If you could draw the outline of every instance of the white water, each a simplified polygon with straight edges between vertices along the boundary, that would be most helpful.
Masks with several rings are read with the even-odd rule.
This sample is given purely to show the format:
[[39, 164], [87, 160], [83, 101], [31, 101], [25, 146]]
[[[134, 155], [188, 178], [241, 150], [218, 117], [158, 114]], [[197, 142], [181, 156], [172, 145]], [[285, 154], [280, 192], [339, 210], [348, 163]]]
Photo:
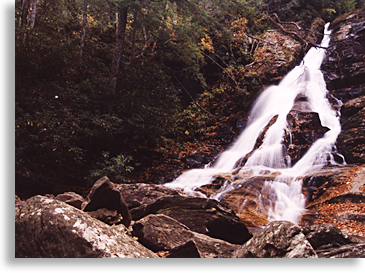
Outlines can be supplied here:
[[[305, 56], [301, 64], [288, 73], [278, 85], [269, 87], [259, 96], [250, 113], [249, 123], [231, 148], [221, 154], [214, 165], [203, 169], [195, 169], [184, 173], [175, 180], [164, 185], [175, 189], [180, 189], [191, 195], [204, 195], [194, 190], [201, 186], [210, 183], [214, 175], [232, 172], [239, 160], [253, 150], [257, 138], [268, 123], [274, 116], [278, 115], [277, 121], [267, 130], [262, 146], [253, 153], [239, 172], [241, 173], [248, 172], [259, 173], [263, 170], [276, 171], [282, 173], [273, 181], [265, 181], [266, 187], [272, 188], [276, 195], [276, 201], [268, 211], [269, 220], [287, 220], [297, 224], [304, 210], [305, 198], [302, 192], [302, 181], [296, 178], [316, 169], [320, 168], [329, 162], [335, 164], [332, 154], [336, 149], [335, 142], [341, 130], [339, 119], [339, 113], [332, 108], [327, 98], [328, 93], [320, 67], [325, 55], [325, 48], [329, 46], [330, 34], [327, 23], [324, 34], [320, 48], [312, 47]], [[286, 116], [293, 107], [295, 99], [299, 94], [307, 98], [305, 111], [317, 112], [322, 125], [330, 129], [322, 138], [315, 141], [307, 152], [295, 165], [291, 166], [290, 158], [286, 155], [283, 143], [283, 139], [287, 126]], [[233, 186], [228, 184], [215, 196], [210, 198], [219, 199], [223, 194], [233, 189]]]

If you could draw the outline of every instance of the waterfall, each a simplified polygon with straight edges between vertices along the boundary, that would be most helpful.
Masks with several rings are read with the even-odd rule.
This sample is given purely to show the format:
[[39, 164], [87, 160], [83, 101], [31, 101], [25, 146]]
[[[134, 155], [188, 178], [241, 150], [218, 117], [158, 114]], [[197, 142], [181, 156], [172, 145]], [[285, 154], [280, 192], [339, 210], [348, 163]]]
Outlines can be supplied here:
[[[302, 192], [302, 181], [300, 177], [315, 169], [319, 169], [329, 162], [337, 165], [332, 154], [336, 150], [335, 143], [341, 129], [339, 118], [339, 113], [334, 110], [327, 98], [328, 92], [320, 67], [330, 40], [329, 22], [325, 27], [324, 37], [319, 47], [312, 47], [307, 53], [300, 64], [287, 74], [277, 86], [271, 86], [264, 90], [254, 104], [250, 113], [250, 118], [246, 127], [230, 148], [219, 155], [214, 165], [203, 169], [196, 169], [185, 172], [175, 180], [164, 185], [171, 188], [182, 190], [188, 194], [198, 196], [203, 194], [195, 189], [210, 183], [215, 175], [234, 172], [238, 161], [251, 152], [250, 156], [242, 168], [240, 168], [239, 173], [249, 172], [258, 174], [264, 170], [271, 172], [281, 172], [274, 180], [265, 182], [265, 188], [270, 189], [276, 194], [276, 200], [267, 212], [269, 220], [289, 220], [296, 224], [300, 220], [301, 214], [304, 210], [305, 198]], [[306, 96], [306, 111], [318, 113], [321, 125], [329, 129], [322, 138], [317, 139], [299, 161], [292, 166], [283, 146], [284, 135], [287, 130], [287, 115], [293, 108], [296, 99], [298, 95]], [[253, 150], [257, 139], [270, 121], [276, 116], [276, 120], [268, 129], [261, 145], [258, 149]], [[212, 198], [218, 199], [225, 193], [235, 188], [227, 184]]]

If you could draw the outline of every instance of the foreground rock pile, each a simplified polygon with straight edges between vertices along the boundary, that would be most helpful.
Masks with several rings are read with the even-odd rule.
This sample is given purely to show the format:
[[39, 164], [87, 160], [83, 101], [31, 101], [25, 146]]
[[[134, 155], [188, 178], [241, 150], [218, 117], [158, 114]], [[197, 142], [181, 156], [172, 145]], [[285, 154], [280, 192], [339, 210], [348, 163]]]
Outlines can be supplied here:
[[254, 236], [233, 211], [215, 200], [184, 196], [178, 192], [159, 185], [136, 184], [115, 185], [106, 176], [96, 182], [85, 199], [78, 195], [70, 192], [56, 196], [35, 196], [25, 201], [16, 198], [15, 245], [15, 257], [84, 257], [125, 258], [194, 258], [273, 257], [363, 257], [365, 253], [365, 242], [358, 238], [344, 234], [333, 225], [315, 225], [303, 228], [286, 221], [271, 222]]

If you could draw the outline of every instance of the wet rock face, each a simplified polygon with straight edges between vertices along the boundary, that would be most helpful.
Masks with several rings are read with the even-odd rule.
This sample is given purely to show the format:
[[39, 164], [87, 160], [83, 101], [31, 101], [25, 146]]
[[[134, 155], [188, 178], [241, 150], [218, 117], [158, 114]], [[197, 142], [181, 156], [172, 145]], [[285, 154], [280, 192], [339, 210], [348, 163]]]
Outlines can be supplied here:
[[341, 89], [365, 84], [365, 63], [364, 59], [365, 47], [365, 28], [364, 24], [365, 20], [365, 10], [360, 10], [347, 15], [343, 16], [331, 23], [330, 29], [332, 29], [330, 47], [328, 50], [328, 55], [322, 66], [329, 91], [344, 102], [350, 99], [352, 94], [341, 94]]
[[340, 150], [345, 157], [347, 163], [365, 163], [365, 107], [359, 111], [344, 122], [342, 126], [342, 130], [338, 138], [338, 146]]
[[332, 22], [330, 27], [332, 31], [330, 46], [327, 52], [327, 56], [322, 65], [322, 68], [327, 86], [327, 88], [333, 96], [341, 100], [344, 104], [341, 109], [342, 118], [341, 116], [342, 131], [338, 139], [338, 144], [340, 151], [345, 157], [347, 163], [365, 163], [365, 151], [364, 147], [365, 143], [365, 129], [364, 122], [365, 116], [364, 103], [363, 105], [365, 90], [365, 10], [362, 9], [343, 16]]
[[323, 127], [321, 124], [318, 113], [312, 112], [304, 112], [296, 110], [291, 110], [287, 116], [288, 131], [285, 132], [284, 144], [287, 148], [288, 153], [291, 159], [292, 166], [293, 165], [300, 160], [310, 147], [316, 140], [322, 138], [329, 129], [327, 127]]

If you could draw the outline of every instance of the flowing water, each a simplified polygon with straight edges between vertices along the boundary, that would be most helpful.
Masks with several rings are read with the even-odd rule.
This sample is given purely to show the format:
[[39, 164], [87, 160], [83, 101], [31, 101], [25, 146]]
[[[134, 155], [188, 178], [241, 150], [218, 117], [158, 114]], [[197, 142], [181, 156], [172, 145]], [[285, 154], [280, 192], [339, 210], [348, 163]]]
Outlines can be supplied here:
[[[327, 98], [328, 92], [320, 67], [325, 55], [325, 48], [329, 46], [330, 34], [327, 23], [325, 27], [324, 37], [320, 47], [312, 47], [307, 53], [302, 62], [285, 76], [277, 86], [271, 86], [264, 90], [253, 105], [247, 127], [243, 131], [230, 149], [223, 152], [217, 159], [214, 165], [201, 169], [196, 169], [185, 172], [175, 180], [164, 185], [171, 188], [180, 189], [191, 195], [204, 195], [195, 190], [203, 185], [211, 183], [213, 176], [223, 173], [231, 173], [236, 169], [237, 162], [253, 150], [257, 139], [272, 118], [277, 115], [277, 120], [266, 132], [262, 145], [251, 154], [244, 166], [240, 169], [238, 173], [248, 173], [259, 174], [264, 171], [282, 173], [273, 180], [265, 181], [265, 187], [275, 193], [276, 197], [267, 212], [269, 220], [287, 220], [296, 223], [300, 220], [301, 214], [304, 210], [305, 198], [302, 192], [302, 181], [298, 178], [329, 163], [336, 164], [332, 153], [336, 151], [335, 142], [341, 130], [339, 118], [339, 113], [334, 110]], [[296, 99], [298, 95], [306, 97], [306, 111], [318, 113], [322, 126], [329, 129], [322, 138], [316, 140], [302, 158], [293, 166], [283, 146], [284, 134], [288, 131], [286, 118], [290, 110], [292, 110]], [[221, 196], [234, 188], [229, 182], [216, 195], [211, 197], [219, 200]]]

